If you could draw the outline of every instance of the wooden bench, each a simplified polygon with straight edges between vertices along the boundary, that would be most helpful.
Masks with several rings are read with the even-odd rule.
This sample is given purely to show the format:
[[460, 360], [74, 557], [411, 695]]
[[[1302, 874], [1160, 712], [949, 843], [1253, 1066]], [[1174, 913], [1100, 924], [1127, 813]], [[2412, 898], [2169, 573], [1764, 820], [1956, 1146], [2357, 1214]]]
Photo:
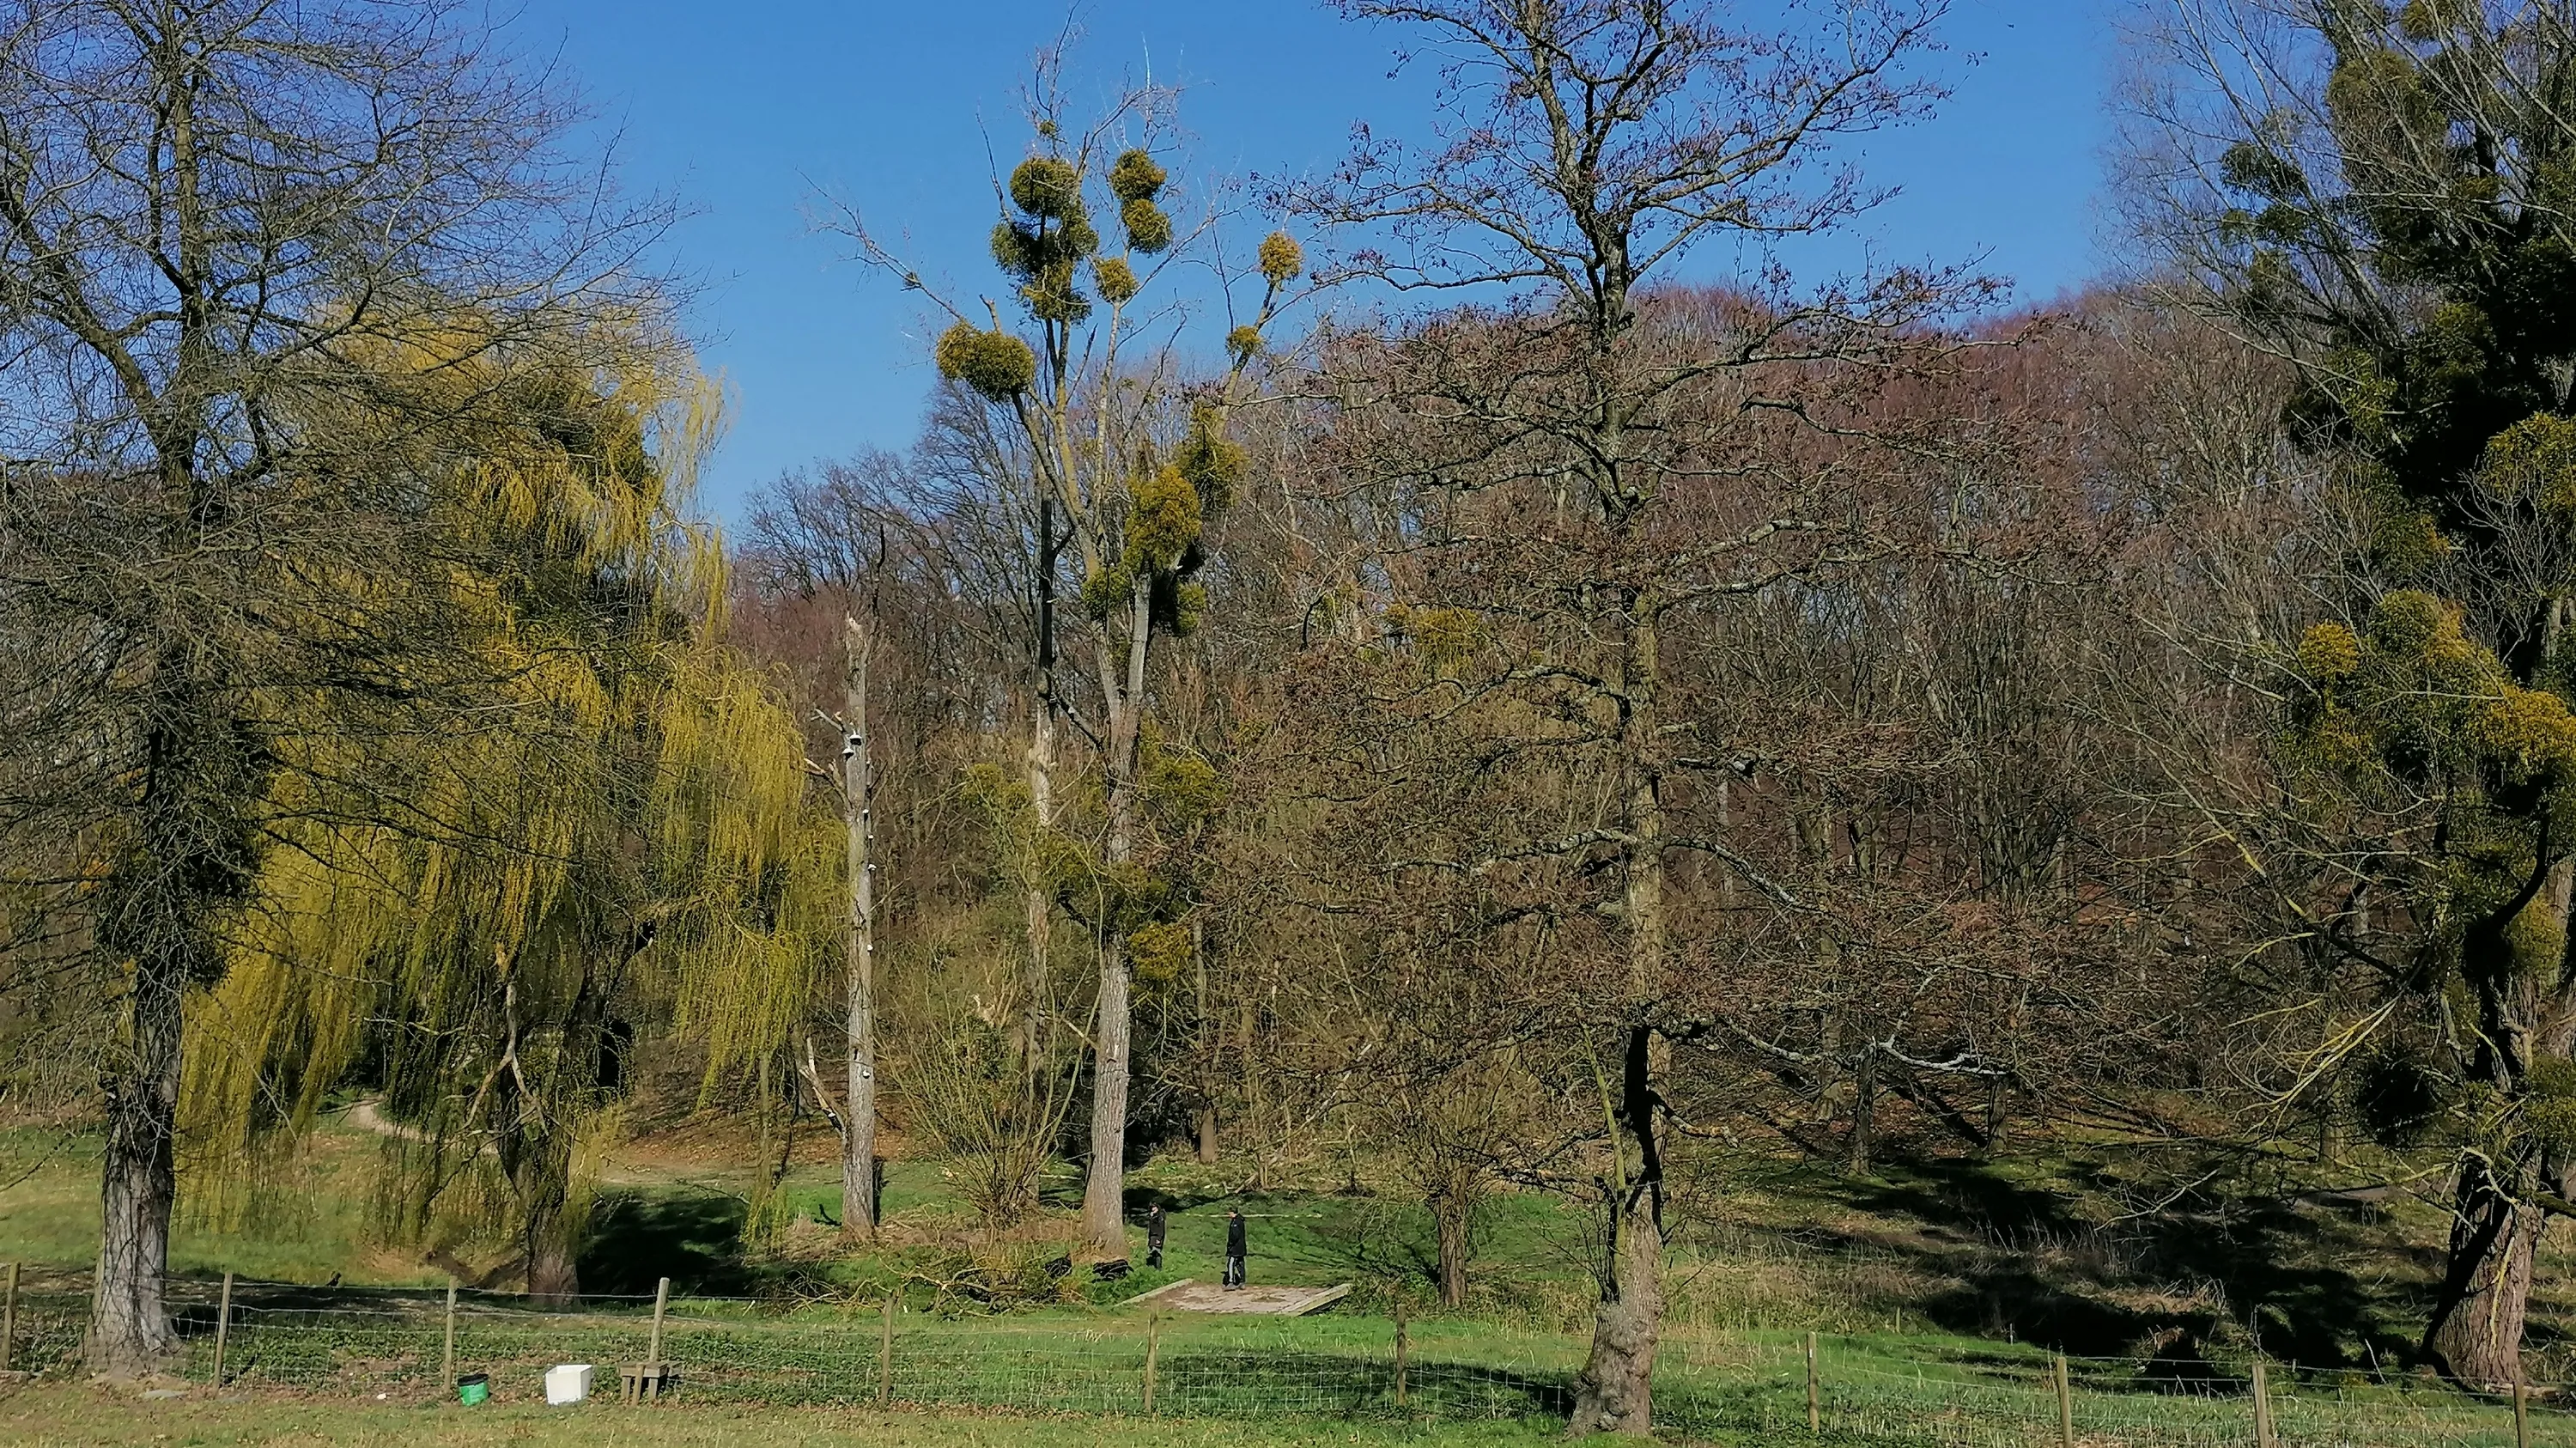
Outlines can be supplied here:
[[665, 1391], [676, 1391], [680, 1377], [671, 1364], [657, 1362], [620, 1366], [621, 1402], [632, 1404], [658, 1399]]

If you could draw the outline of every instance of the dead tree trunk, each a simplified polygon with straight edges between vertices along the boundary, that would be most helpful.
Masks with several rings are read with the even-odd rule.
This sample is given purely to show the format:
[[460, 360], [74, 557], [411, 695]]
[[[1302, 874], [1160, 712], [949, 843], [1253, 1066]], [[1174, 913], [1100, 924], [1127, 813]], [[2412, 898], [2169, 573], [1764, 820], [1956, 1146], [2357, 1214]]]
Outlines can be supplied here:
[[868, 678], [873, 639], [855, 618], [844, 618], [847, 667], [844, 701], [842, 779], [850, 908], [846, 952], [846, 1113], [842, 1124], [843, 1236], [853, 1240], [872, 1239], [877, 1226], [876, 1155], [875, 908], [872, 804], [873, 792], [872, 752], [867, 738]]
[[1217, 1039], [1220, 1034], [1214, 1018], [1203, 926], [1193, 921], [1193, 952], [1197, 1006], [1199, 1101], [1195, 1130], [1197, 1160], [1204, 1165], [1215, 1164], [1219, 1155], [1217, 1100]]

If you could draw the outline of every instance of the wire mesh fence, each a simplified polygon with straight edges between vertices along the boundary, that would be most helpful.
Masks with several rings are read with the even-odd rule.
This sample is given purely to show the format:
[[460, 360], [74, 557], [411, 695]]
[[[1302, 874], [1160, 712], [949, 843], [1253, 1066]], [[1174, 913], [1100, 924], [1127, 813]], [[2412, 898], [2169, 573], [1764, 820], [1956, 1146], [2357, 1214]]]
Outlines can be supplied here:
[[[542, 1402], [545, 1371], [566, 1362], [593, 1364], [597, 1395], [616, 1396], [619, 1367], [658, 1359], [687, 1400], [769, 1405], [885, 1404], [1079, 1414], [1444, 1421], [1564, 1419], [1588, 1343], [1574, 1336], [1510, 1332], [1442, 1319], [1409, 1325], [1355, 1316], [1268, 1319], [1110, 1313], [962, 1318], [870, 1304], [788, 1306], [742, 1300], [598, 1301], [567, 1311], [486, 1293], [329, 1291], [244, 1283], [224, 1312], [212, 1298], [184, 1303], [177, 1315], [190, 1381], [329, 1397], [447, 1400], [462, 1374], [484, 1374], [494, 1402]], [[1668, 1336], [1657, 1359], [1654, 1408], [1659, 1426], [1693, 1437], [1747, 1437], [1969, 1448], [2397, 1448], [2576, 1448], [2576, 1422], [2559, 1387], [2531, 1387], [2523, 1403], [2273, 1363], [2258, 1396], [2255, 1377], [2205, 1364], [2191, 1374], [2149, 1359], [2059, 1358], [2038, 1349], [1949, 1339], [1719, 1332]], [[12, 1316], [7, 1366], [41, 1376], [77, 1373], [87, 1300], [71, 1294], [22, 1294]]]

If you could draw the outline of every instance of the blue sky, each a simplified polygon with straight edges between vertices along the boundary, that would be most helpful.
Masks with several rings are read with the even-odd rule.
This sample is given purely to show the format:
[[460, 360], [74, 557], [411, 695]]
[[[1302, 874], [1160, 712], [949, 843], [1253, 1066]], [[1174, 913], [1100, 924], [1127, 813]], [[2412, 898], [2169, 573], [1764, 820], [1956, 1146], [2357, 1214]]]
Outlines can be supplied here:
[[[1015, 160], [1024, 137], [1017, 101], [1034, 49], [1063, 25], [1064, 0], [523, 0], [509, 31], [521, 51], [559, 54], [618, 143], [630, 185], [671, 193], [696, 212], [672, 237], [673, 262], [705, 285], [694, 319], [704, 358], [732, 390], [731, 427], [705, 478], [704, 504], [717, 518], [737, 517], [748, 492], [787, 469], [869, 447], [904, 448], [916, 431], [930, 382], [922, 303], [847, 259], [848, 244], [810, 224], [824, 195], [857, 204], [877, 229], [968, 290], [989, 285], [983, 243], [992, 221], [985, 146]], [[1903, 190], [1840, 246], [1903, 260], [1985, 261], [2041, 301], [2098, 271], [2097, 206], [2116, 48], [2109, 0], [1955, 0], [1933, 68], [1955, 91], [1935, 119], [1855, 148], [1871, 179]], [[1335, 19], [1315, 0], [1086, 0], [1075, 73], [1107, 91], [1125, 71], [1183, 83], [1189, 166], [1200, 173], [1274, 174], [1325, 169], [1342, 153], [1352, 121], [1365, 118], [1384, 135], [1422, 135], [1429, 77], [1409, 71], [1390, 78], [1395, 35]]]

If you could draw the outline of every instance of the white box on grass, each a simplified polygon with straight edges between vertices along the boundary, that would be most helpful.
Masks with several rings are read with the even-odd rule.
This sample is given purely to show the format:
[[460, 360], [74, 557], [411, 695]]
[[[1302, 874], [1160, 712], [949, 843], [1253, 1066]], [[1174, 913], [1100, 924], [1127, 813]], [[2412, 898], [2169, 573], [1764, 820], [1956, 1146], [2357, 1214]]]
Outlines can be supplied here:
[[562, 1405], [582, 1402], [586, 1398], [591, 1383], [593, 1367], [586, 1364], [557, 1365], [545, 1374], [546, 1401], [551, 1405]]

